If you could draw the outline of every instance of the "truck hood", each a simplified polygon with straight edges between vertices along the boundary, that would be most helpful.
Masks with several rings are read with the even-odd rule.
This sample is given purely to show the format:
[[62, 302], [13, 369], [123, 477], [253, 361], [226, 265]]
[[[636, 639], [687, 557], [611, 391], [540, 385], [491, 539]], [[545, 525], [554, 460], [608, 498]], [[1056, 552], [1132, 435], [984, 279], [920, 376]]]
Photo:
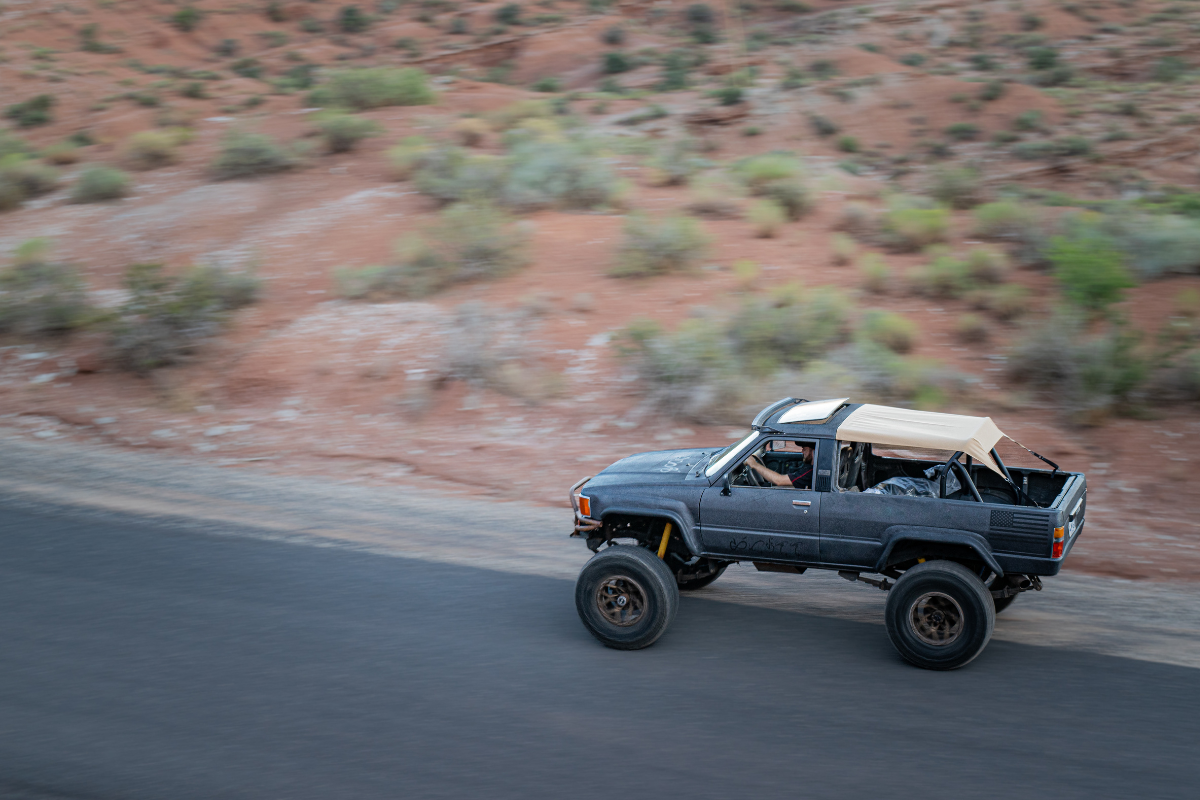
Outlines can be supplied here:
[[656, 451], [635, 454], [615, 462], [597, 475], [593, 483], [620, 483], [629, 480], [641, 483], [672, 483], [681, 482], [702, 462], [712, 453], [717, 452], [719, 448]]

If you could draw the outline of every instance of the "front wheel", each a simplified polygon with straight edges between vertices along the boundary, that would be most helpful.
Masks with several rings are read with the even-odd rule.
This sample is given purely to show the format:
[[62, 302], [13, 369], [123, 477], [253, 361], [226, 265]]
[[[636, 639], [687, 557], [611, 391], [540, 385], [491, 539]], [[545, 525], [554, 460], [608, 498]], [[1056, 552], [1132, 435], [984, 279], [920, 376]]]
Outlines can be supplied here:
[[632, 650], [647, 647], [661, 637], [675, 616], [678, 606], [678, 590], [674, 574], [656, 555], [641, 547], [630, 545], [619, 545], [607, 548], [592, 558], [582, 569], [576, 584], [575, 601], [581, 620], [591, 633], [604, 644], [615, 649]]
[[906, 571], [889, 591], [885, 612], [887, 631], [892, 644], [904, 659], [919, 667], [936, 670], [951, 670], [964, 666], [978, 656], [990, 640], [995, 622], [995, 611], [992, 597], [981, 580], [969, 570], [957, 563], [939, 560], [922, 563]]
[[705, 559], [694, 567], [682, 567], [675, 572], [676, 583], [680, 591], [693, 591], [707, 587], [720, 577], [729, 565], [728, 562], [721, 562]]

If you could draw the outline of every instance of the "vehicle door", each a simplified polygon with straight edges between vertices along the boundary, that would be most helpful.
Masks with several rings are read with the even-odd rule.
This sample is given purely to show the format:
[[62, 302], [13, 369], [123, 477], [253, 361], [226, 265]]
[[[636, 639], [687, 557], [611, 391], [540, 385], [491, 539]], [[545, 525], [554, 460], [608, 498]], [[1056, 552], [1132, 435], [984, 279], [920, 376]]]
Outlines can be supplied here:
[[[788, 487], [753, 485], [743, 460], [736, 463], [712, 486], [705, 489], [701, 498], [700, 521], [702, 542], [707, 553], [749, 560], [816, 562], [819, 556], [821, 505], [824, 493]], [[767, 445], [755, 452], [761, 458]]]

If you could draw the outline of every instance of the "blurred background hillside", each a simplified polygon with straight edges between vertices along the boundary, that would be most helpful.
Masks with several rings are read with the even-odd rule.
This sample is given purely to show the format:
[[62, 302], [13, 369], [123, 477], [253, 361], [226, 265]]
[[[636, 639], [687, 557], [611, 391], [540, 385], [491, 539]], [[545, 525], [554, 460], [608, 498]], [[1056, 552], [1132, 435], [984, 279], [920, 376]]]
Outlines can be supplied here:
[[1191, 479], [1200, 412], [1200, 2], [1145, 0], [848, 3], [836, 0], [712, 2], [329, 0], [0, 0], [0, 415], [30, 436], [163, 448], [235, 467], [314, 472], [365, 481], [413, 483], [563, 506], [570, 483], [635, 450], [723, 444], [741, 433], [757, 408], [781, 396], [835, 397], [991, 415], [1007, 433], [1072, 469], [1087, 470], [1093, 489], [1088, 543], [1072, 566], [1105, 573], [1120, 552], [1124, 577], [1184, 578], [1200, 564], [1200, 493]]

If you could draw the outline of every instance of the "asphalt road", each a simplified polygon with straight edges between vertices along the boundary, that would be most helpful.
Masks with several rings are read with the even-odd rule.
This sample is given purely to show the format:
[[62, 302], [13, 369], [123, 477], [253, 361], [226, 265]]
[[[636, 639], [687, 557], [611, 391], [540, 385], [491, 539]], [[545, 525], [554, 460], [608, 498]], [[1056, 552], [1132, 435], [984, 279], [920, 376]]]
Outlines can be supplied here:
[[954, 673], [923, 672], [899, 661], [878, 625], [684, 597], [675, 625], [655, 647], [635, 653], [609, 651], [592, 640], [575, 617], [571, 582], [369, 553], [225, 535], [215, 526], [186, 529], [107, 514], [52, 513], [13, 506], [0, 498], [0, 798], [56, 798], [483, 798], [650, 797], [725, 798], [914, 797], [1195, 798], [1200, 777], [1200, 670], [996, 640], [975, 664]]

